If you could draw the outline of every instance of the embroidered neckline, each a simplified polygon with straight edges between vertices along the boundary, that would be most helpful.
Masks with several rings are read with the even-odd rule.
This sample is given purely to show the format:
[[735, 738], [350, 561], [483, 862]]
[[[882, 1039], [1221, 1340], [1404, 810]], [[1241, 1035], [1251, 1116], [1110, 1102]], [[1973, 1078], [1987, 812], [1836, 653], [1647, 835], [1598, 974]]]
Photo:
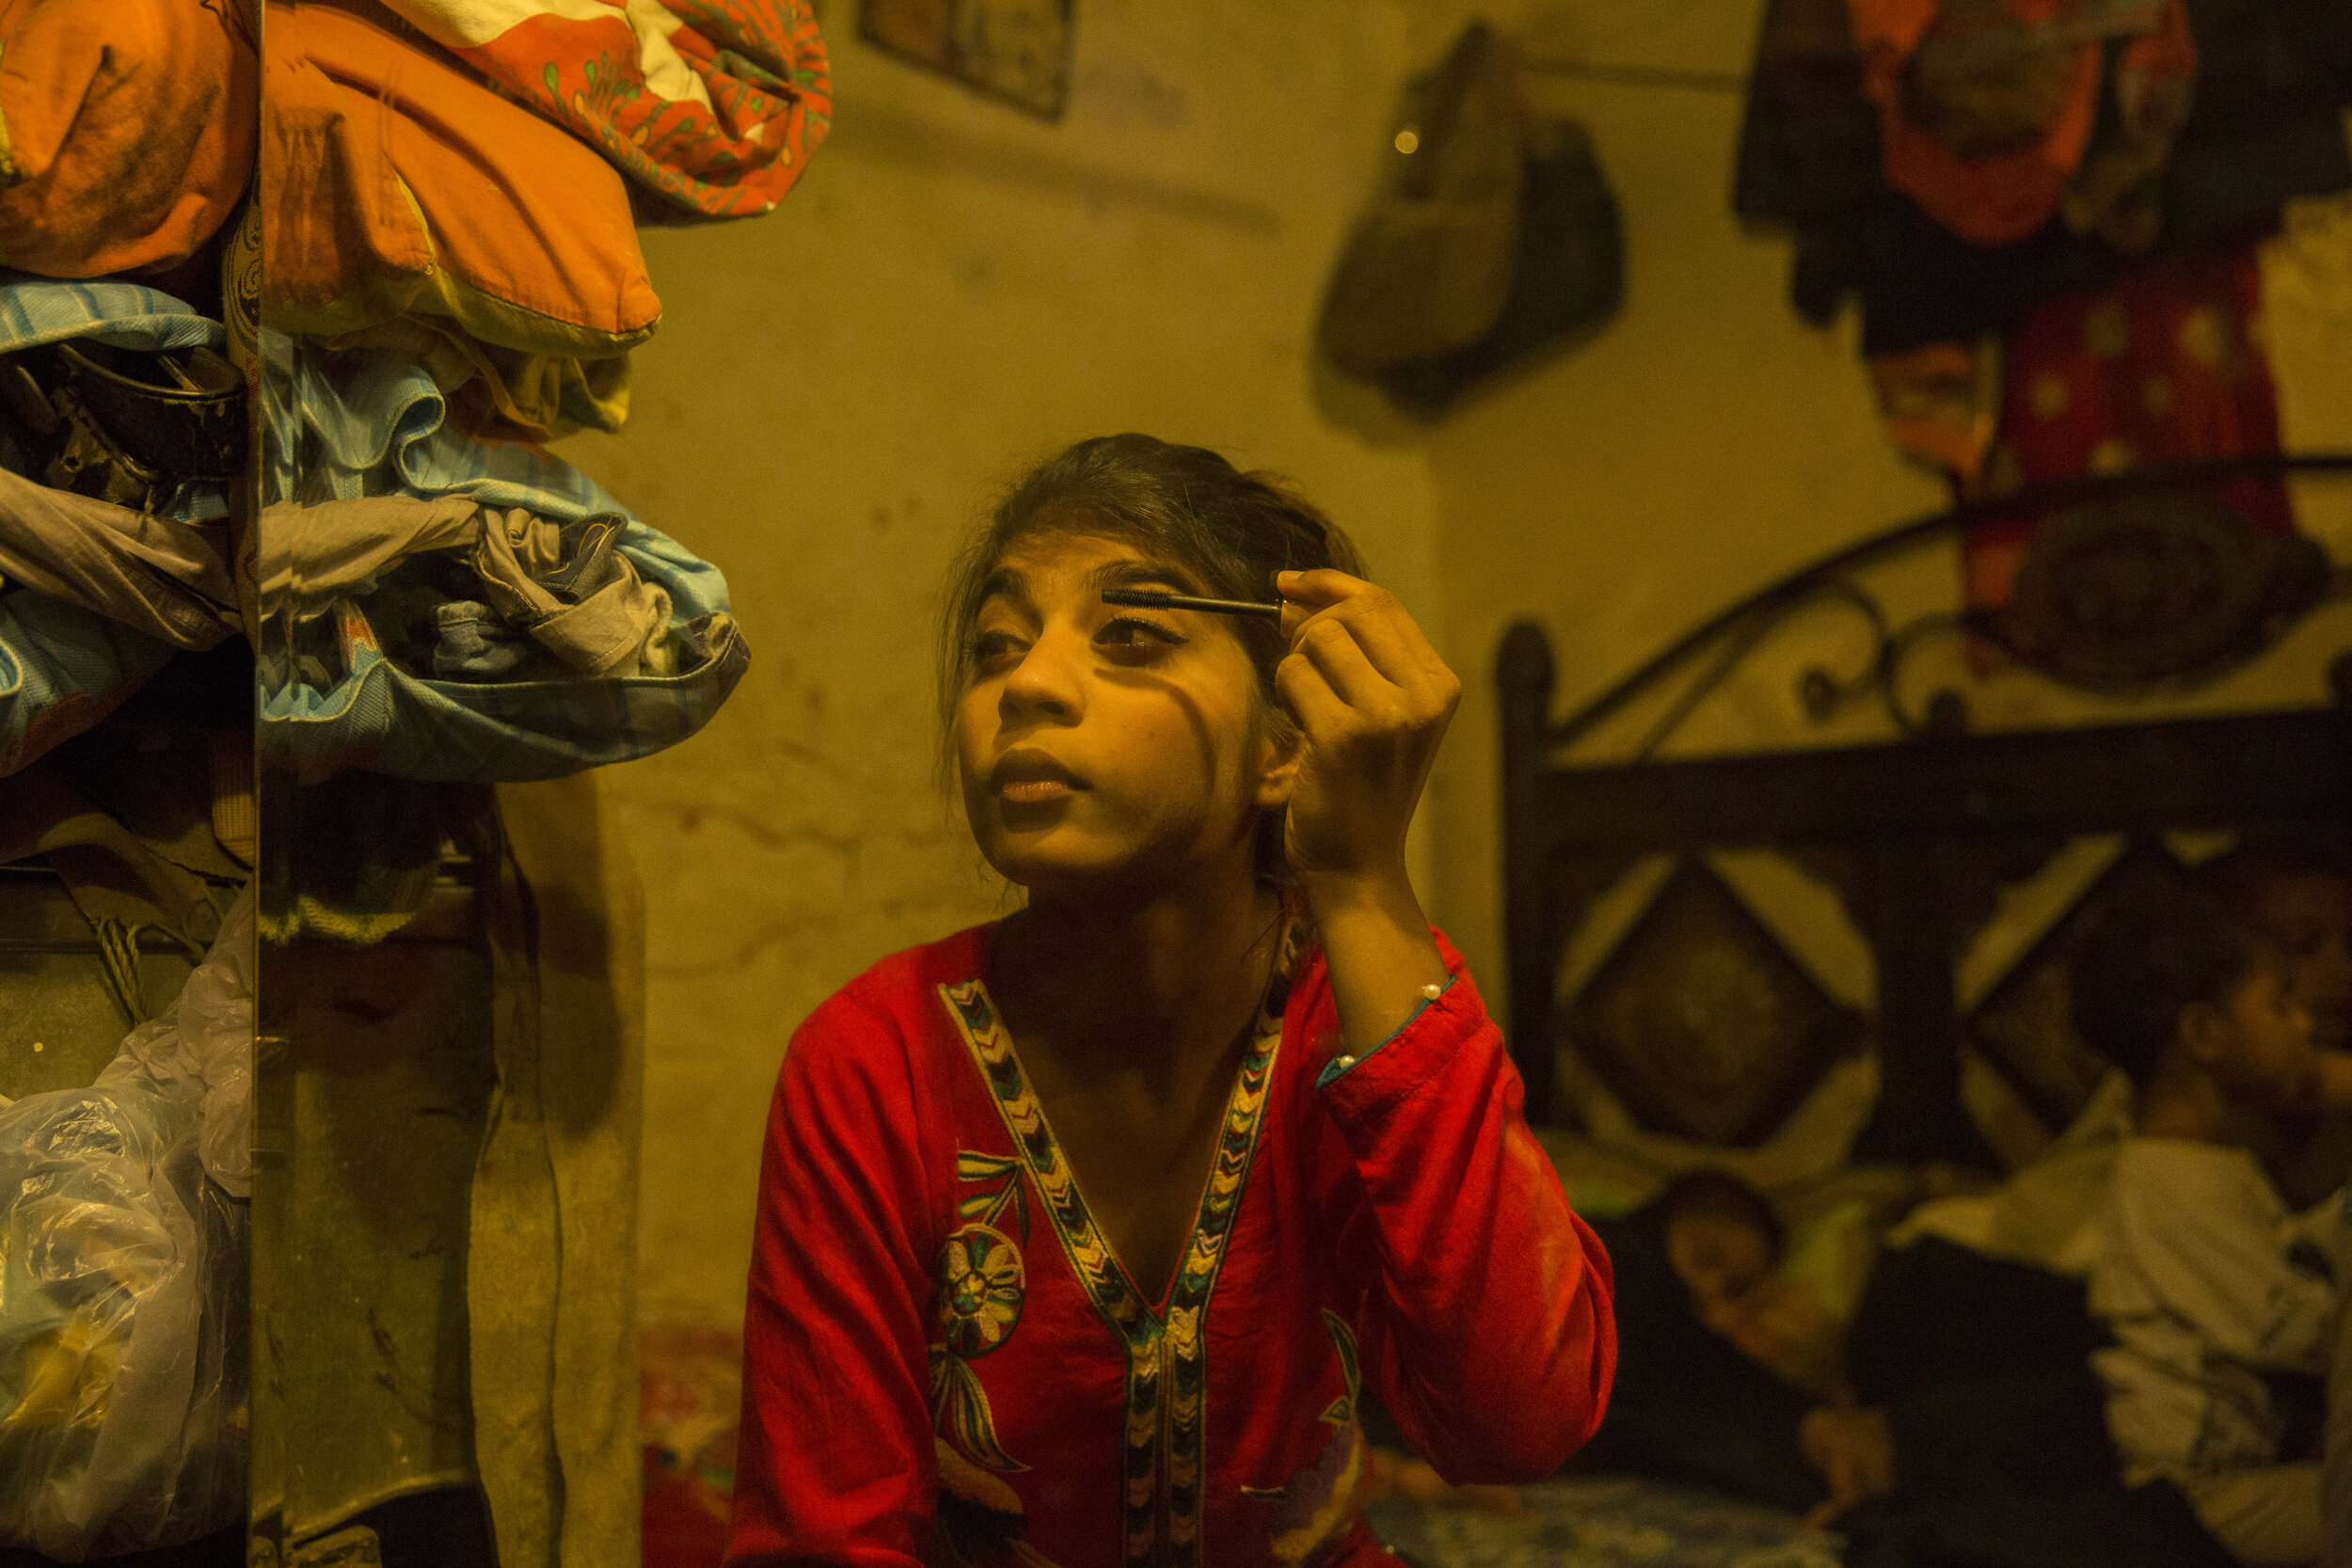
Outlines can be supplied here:
[[1152, 1308], [1096, 1223], [1022, 1067], [1010, 1036], [979, 977], [937, 989], [986, 1084], [1081, 1287], [1127, 1353], [1122, 1503], [1123, 1560], [1129, 1568], [1196, 1568], [1200, 1560], [1202, 1449], [1205, 1420], [1205, 1316], [1254, 1158], [1291, 982], [1309, 938], [1305, 921], [1293, 917], [1279, 939], [1275, 967], [1249, 1047], [1232, 1085], [1208, 1179], [1163, 1311]]

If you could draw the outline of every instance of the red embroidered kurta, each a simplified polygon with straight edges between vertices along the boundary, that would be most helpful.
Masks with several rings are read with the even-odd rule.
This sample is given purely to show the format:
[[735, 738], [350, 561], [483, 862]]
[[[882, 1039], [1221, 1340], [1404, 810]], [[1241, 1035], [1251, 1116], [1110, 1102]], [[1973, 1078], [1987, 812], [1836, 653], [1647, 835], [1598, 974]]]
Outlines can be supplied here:
[[1391, 1564], [1356, 1515], [1366, 1454], [1355, 1410], [1359, 1388], [1374, 1391], [1419, 1451], [1455, 1481], [1525, 1481], [1551, 1473], [1597, 1426], [1614, 1365], [1608, 1260], [1521, 1118], [1521, 1083], [1457, 953], [1439, 940], [1454, 983], [1395, 1035], [1361, 1058], [1345, 1058], [1321, 952], [1290, 948], [1235, 1084], [1194, 1230], [1166, 1301], [1147, 1302], [1095, 1225], [987, 992], [991, 927], [889, 958], [830, 999], [793, 1036], [781, 1070], [767, 1136], [745, 1338], [744, 1399], [730, 1564], [1022, 1563], [1064, 1568], [1237, 1568], [1268, 1563]]

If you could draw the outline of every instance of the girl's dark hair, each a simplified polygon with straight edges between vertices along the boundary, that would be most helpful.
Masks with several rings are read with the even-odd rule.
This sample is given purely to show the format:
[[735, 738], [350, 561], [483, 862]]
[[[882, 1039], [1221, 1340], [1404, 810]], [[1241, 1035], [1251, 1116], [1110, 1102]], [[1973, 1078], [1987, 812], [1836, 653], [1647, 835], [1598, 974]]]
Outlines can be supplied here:
[[2274, 944], [2243, 904], [2205, 885], [2192, 885], [2118, 905], [2106, 911], [2076, 945], [2069, 965], [2069, 1012], [2074, 1028], [2083, 1040], [2141, 1085], [2153, 1078], [2171, 1046], [2185, 1010], [2194, 1002], [2221, 1006]]
[[[954, 711], [972, 674], [972, 631], [994, 572], [1007, 551], [1022, 540], [1041, 535], [1092, 535], [1123, 539], [1191, 575], [1208, 597], [1269, 599], [1276, 571], [1329, 568], [1362, 577], [1361, 560], [1345, 533], [1279, 477], [1266, 471], [1240, 471], [1216, 452], [1131, 433], [1084, 439], [1029, 470], [966, 540], [950, 576], [942, 632], [939, 698], [942, 741], [951, 736]], [[1288, 650], [1277, 622], [1250, 618], [1231, 623], [1258, 673], [1265, 712], [1278, 733], [1291, 722], [1275, 701], [1274, 672]], [[1261, 838], [1260, 869], [1279, 875], [1279, 820]], [[943, 776], [951, 768], [952, 744], [942, 752]]]

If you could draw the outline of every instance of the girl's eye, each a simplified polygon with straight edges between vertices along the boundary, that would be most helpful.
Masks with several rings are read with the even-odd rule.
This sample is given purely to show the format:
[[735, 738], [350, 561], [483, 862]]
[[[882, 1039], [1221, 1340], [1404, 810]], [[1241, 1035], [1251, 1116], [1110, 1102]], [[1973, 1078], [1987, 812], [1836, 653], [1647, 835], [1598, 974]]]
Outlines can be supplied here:
[[974, 666], [985, 668], [1001, 661], [1019, 651], [1020, 641], [1009, 633], [1000, 630], [980, 632], [975, 636], [969, 648]]
[[1105, 623], [1094, 637], [1097, 646], [1108, 649], [1131, 661], [1153, 657], [1168, 648], [1184, 644], [1189, 640], [1159, 623], [1135, 617], [1121, 616]]

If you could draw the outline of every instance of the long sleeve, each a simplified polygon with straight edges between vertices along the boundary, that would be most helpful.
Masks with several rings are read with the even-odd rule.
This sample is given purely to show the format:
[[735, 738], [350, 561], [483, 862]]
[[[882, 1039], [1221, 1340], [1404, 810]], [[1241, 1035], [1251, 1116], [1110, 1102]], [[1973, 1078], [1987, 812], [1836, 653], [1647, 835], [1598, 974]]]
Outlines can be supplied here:
[[825, 1005], [793, 1036], [783, 1063], [770, 1117], [760, 1181], [744, 1341], [743, 1401], [729, 1565], [839, 1564], [868, 1568], [916, 1568], [932, 1529], [937, 1474], [927, 1399], [928, 1355], [922, 1307], [931, 1293], [915, 1101], [898, 1027], [845, 992]]
[[1552, 1165], [1523, 1121], [1521, 1081], [1458, 953], [1439, 938], [1452, 984], [1391, 1038], [1358, 1059], [1335, 1058], [1320, 1076], [1320, 1093], [1352, 1161], [1364, 1201], [1341, 1244], [1372, 1274], [1358, 1326], [1367, 1381], [1418, 1451], [1453, 1481], [1532, 1481], [1552, 1473], [1597, 1428], [1612, 1382], [1616, 1348], [1609, 1259], [1596, 1236], [1572, 1212]]
[[2294, 1234], [2282, 1206], [2253, 1160], [2240, 1151], [2141, 1138], [2130, 1144], [2119, 1164], [2106, 1221], [2107, 1256], [2093, 1275], [2092, 1305], [2110, 1319], [2160, 1310], [2189, 1329], [2204, 1346], [2260, 1370], [2317, 1373], [2326, 1371], [2336, 1293], [2327, 1282], [2295, 1265], [2286, 1255]]

